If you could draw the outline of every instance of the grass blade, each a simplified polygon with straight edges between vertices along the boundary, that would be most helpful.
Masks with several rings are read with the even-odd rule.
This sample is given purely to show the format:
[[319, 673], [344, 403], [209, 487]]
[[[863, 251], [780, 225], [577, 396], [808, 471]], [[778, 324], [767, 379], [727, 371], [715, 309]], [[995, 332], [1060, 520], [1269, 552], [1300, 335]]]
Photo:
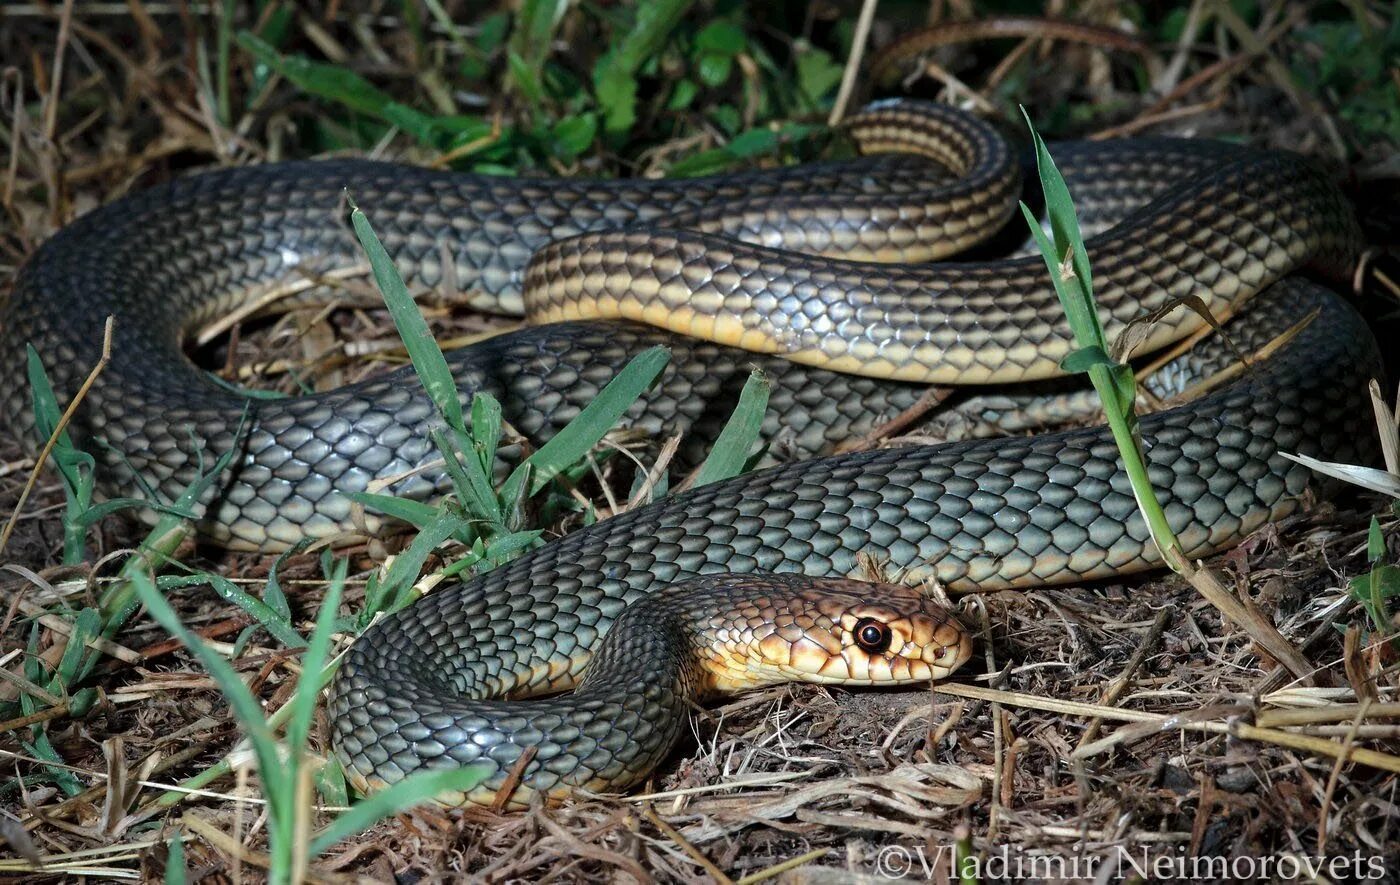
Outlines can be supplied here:
[[521, 485], [525, 482], [525, 464], [530, 465], [529, 494], [535, 494], [563, 470], [580, 461], [615, 424], [645, 390], [653, 384], [670, 359], [669, 350], [658, 345], [634, 357], [575, 418], [517, 468], [508, 479], [500, 495], [507, 501], [518, 499]]
[[372, 794], [358, 802], [319, 833], [312, 841], [310, 847], [311, 856], [319, 855], [340, 841], [367, 829], [380, 820], [417, 805], [432, 801], [437, 796], [457, 792], [465, 793], [479, 786], [495, 768], [489, 765], [476, 765], [451, 770], [418, 772], [379, 792]]
[[397, 330], [407, 350], [412, 363], [430, 397], [450, 428], [460, 429], [464, 427], [463, 412], [450, 369], [426, 322], [409, 292], [391, 258], [364, 213], [351, 201], [351, 221], [357, 236], [368, 257], [376, 280]]
[[762, 373], [755, 369], [751, 373], [741, 392], [735, 409], [696, 476], [694, 487], [733, 477], [742, 472], [752, 450], [760, 436], [771, 387]]
[[320, 675], [328, 656], [335, 622], [344, 588], [349, 563], [347, 559], [340, 558], [335, 560], [311, 638], [301, 661], [302, 672], [298, 680], [296, 692], [291, 702], [292, 710], [286, 729], [286, 741], [295, 756], [305, 751], [319, 693]]
[[251, 743], [270, 799], [274, 782], [285, 777], [284, 767], [278, 755], [277, 740], [267, 723], [262, 706], [249, 690], [231, 664], [187, 629], [147, 574], [139, 570], [130, 576], [131, 586], [149, 614], [172, 636], [179, 639], [201, 662], [228, 701]]

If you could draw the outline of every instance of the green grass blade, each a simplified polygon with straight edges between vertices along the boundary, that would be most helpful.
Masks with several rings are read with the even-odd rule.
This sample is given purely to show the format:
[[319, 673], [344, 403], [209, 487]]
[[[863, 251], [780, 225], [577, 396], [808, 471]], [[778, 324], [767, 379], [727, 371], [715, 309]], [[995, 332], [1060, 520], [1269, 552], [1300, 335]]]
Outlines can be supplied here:
[[185, 885], [187, 878], [185, 855], [182, 837], [177, 833], [168, 840], [168, 850], [164, 873], [164, 882], [168, 885]]
[[771, 387], [766, 378], [757, 370], [753, 370], [744, 385], [734, 411], [719, 436], [697, 475], [694, 487], [733, 477], [742, 472], [751, 452], [760, 436]]
[[305, 751], [319, 693], [320, 674], [328, 657], [334, 625], [343, 593], [348, 567], [348, 559], [340, 558], [335, 560], [311, 638], [301, 661], [302, 672], [298, 680], [296, 694], [291, 702], [292, 708], [286, 729], [287, 744], [295, 756]]
[[216, 89], [217, 95], [217, 112], [219, 121], [226, 126], [231, 125], [231, 103], [230, 94], [232, 22], [236, 4], [234, 0], [224, 0], [219, 13], [217, 31]]
[[87, 648], [88, 641], [99, 636], [101, 629], [101, 618], [97, 609], [89, 607], [81, 610], [71, 624], [71, 630], [62, 656], [56, 668], [56, 677], [66, 692], [67, 686], [74, 684], [80, 677], [85, 668], [83, 667], [84, 659], [89, 655], [96, 655], [97, 651]]
[[526, 475], [523, 471], [526, 463], [530, 465], [529, 494], [534, 495], [561, 472], [580, 461], [615, 424], [645, 390], [653, 384], [670, 359], [669, 350], [657, 345], [634, 357], [577, 416], [513, 472], [502, 489], [501, 497], [507, 500], [516, 500]]
[[[1108, 353], [1108, 346], [1093, 298], [1091, 270], [1081, 230], [1068, 188], [1047, 147], [1022, 106], [1022, 112], [1033, 138], [1038, 170], [1055, 245], [1054, 255], [1057, 260], [1052, 264], [1051, 254], [1044, 255], [1052, 276], [1061, 280], [1069, 269], [1082, 285], [1068, 293], [1071, 297], [1066, 301], [1064, 292], [1061, 296], [1071, 326], [1080, 337], [1082, 346], [1096, 344]], [[1033, 232], [1044, 253], [1044, 233], [1039, 224], [1032, 224]], [[1067, 271], [1060, 268], [1066, 256], [1070, 259]], [[1094, 341], [1082, 341], [1082, 336], [1091, 334]], [[1028, 212], [1022, 203], [1023, 212]]]
[[358, 625], [363, 630], [379, 612], [394, 612], [414, 599], [412, 588], [429, 556], [440, 544], [462, 532], [466, 521], [444, 507], [434, 517], [421, 527], [417, 535], [405, 550], [397, 555], [384, 576], [366, 591], [365, 605], [358, 617]]
[[149, 576], [140, 570], [130, 576], [130, 582], [137, 596], [148, 612], [169, 634], [178, 639], [199, 659], [226, 699], [251, 742], [270, 802], [278, 780], [286, 780], [286, 774], [278, 753], [277, 740], [267, 723], [262, 706], [248, 689], [232, 665], [186, 628]]
[[[65, 428], [57, 436], [50, 454], [50, 462], [58, 473], [65, 492], [65, 511], [63, 521], [64, 545], [63, 561], [65, 565], [76, 565], [86, 558], [86, 537], [95, 479], [95, 461], [92, 456], [76, 447]], [[42, 362], [34, 348], [26, 345], [27, 372], [31, 390], [31, 400], [38, 435], [45, 439], [52, 437], [61, 419], [62, 410]]]
[[494, 396], [487, 392], [480, 392], [473, 397], [471, 411], [472, 432], [471, 437], [481, 470], [482, 475], [490, 477], [495, 466], [496, 453], [502, 433], [503, 419], [501, 406]]
[[1081, 230], [1067, 187], [1046, 146], [1022, 108], [1035, 143], [1038, 170], [1054, 240], [1053, 244], [1024, 202], [1021, 211], [1042, 254], [1078, 348], [1064, 359], [1063, 368], [1086, 370], [1102, 402], [1105, 415], [1140, 510], [1165, 561], [1176, 570], [1180, 561], [1180, 546], [1157, 497], [1147, 469], [1134, 408], [1136, 385], [1131, 366], [1113, 361], [1092, 292], [1092, 282]]
[[237, 39], [240, 46], [262, 64], [275, 71], [307, 93], [341, 104], [353, 111], [377, 118], [408, 131], [421, 140], [431, 141], [435, 132], [435, 118], [399, 103], [357, 74], [343, 66], [312, 61], [303, 57], [280, 54], [274, 47], [251, 32], [246, 30], [239, 33]]
[[510, 51], [519, 58], [521, 63], [531, 69], [538, 69], [548, 55], [554, 32], [568, 7], [568, 0], [523, 0], [519, 8], [510, 39]]
[[463, 412], [450, 369], [426, 322], [409, 292], [391, 258], [365, 215], [352, 201], [351, 221], [358, 238], [369, 259], [373, 273], [395, 325], [418, 375], [433, 402], [450, 428], [464, 429]]
[[499, 499], [488, 475], [481, 467], [474, 442], [464, 433], [454, 432], [447, 434], [435, 429], [428, 434], [444, 460], [444, 468], [452, 482], [459, 499], [470, 514], [497, 529], [502, 527], [503, 517]]
[[337, 807], [348, 807], [350, 803], [349, 790], [343, 769], [336, 758], [332, 755], [317, 771], [315, 784], [317, 791], [322, 797], [325, 804]]
[[347, 492], [346, 496], [352, 500], [389, 517], [420, 529], [436, 516], [439, 511], [437, 507], [420, 502], [388, 495], [364, 492]]
[[172, 577], [162, 577], [157, 580], [157, 586], [163, 593], [180, 588], [209, 585], [219, 597], [237, 606], [252, 617], [287, 649], [305, 648], [306, 641], [292, 625], [289, 614], [285, 615], [223, 576], [207, 572], [199, 572], [191, 575]]
[[262, 595], [262, 599], [281, 619], [290, 624], [292, 615], [290, 606], [280, 584], [280, 573], [288, 560], [302, 552], [313, 542], [308, 538], [298, 542], [278, 556], [269, 571]]
[[483, 764], [459, 769], [416, 773], [393, 785], [358, 802], [313, 838], [310, 848], [311, 857], [318, 856], [340, 841], [362, 832], [384, 818], [433, 800], [437, 796], [455, 792], [467, 792], [477, 787], [488, 778], [495, 767]]
[[[21, 744], [30, 755], [48, 764], [41, 764], [42, 768], [65, 795], [70, 798], [83, 792], [84, 788], [67, 766], [52, 744], [47, 734], [37, 730], [32, 741], [21, 740]], [[35, 711], [30, 709], [25, 711], [27, 715]]]

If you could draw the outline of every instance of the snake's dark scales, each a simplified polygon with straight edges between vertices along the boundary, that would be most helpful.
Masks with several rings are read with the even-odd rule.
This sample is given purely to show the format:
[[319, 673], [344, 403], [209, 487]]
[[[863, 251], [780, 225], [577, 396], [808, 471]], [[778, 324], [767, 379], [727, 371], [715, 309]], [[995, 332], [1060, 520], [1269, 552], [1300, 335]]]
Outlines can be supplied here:
[[[655, 250], [705, 287], [706, 253], [725, 264], [711, 280], [740, 279], [751, 290], [784, 262], [823, 292], [866, 291], [847, 304], [889, 317], [891, 292], [909, 292], [919, 304], [965, 295], [953, 319], [933, 320], [909, 352], [922, 361], [949, 341], [972, 352], [1015, 351], [1018, 326], [1051, 353], [1064, 336], [1032, 261], [922, 269], [836, 262], [712, 239], [725, 230], [796, 248], [921, 257], [909, 234], [941, 229], [955, 242], [967, 234], [953, 204], [992, 227], [1007, 215], [986, 194], [1013, 189], [1002, 158], [973, 127], [962, 130], [977, 185], [939, 205], [938, 175], [903, 157], [705, 182], [531, 183], [464, 177], [358, 161], [252, 167], [187, 178], [94, 211], [59, 233], [27, 263], [0, 314], [0, 374], [20, 380], [23, 343], [34, 343], [62, 392], [71, 392], [95, 360], [104, 315], [117, 315], [116, 354], [74, 423], [81, 440], [102, 439], [108, 489], [131, 490], [124, 461], [169, 497], [193, 478], [196, 454], [207, 461], [230, 445], [246, 400], [213, 384], [179, 355], [179, 339], [197, 319], [229, 308], [239, 291], [305, 269], [354, 262], [358, 254], [340, 219], [341, 188], [351, 188], [414, 286], [451, 282], [480, 306], [514, 308], [528, 258], [555, 233], [598, 231], [592, 253], [564, 242], [535, 264], [542, 285], [572, 303], [588, 288], [622, 286], [628, 250]], [[347, 657], [333, 702], [337, 744], [354, 777], [373, 783], [480, 754], [464, 724], [475, 702], [454, 696], [465, 672], [488, 658], [506, 680], [538, 678], [539, 661], [563, 661], [572, 673], [627, 603], [685, 576], [755, 570], [825, 576], [858, 576], [858, 554], [871, 554], [903, 582], [936, 576], [954, 589], [989, 589], [1118, 574], [1157, 564], [1107, 432], [1092, 430], [805, 460], [699, 489], [577, 531], [486, 575], [440, 591], [369, 630]], [[1130, 142], [1057, 149], [1077, 194], [1112, 218], [1146, 199], [1151, 201], [1090, 243], [1111, 325], [1121, 325], [1146, 303], [1190, 292], [1219, 307], [1308, 264], [1334, 274], [1349, 267], [1359, 246], [1355, 223], [1338, 191], [1303, 159], [1195, 143]], [[1369, 455], [1364, 379], [1378, 370], [1374, 339], [1348, 306], [1313, 285], [1289, 278], [1254, 300], [1235, 322], [1265, 338], [1315, 310], [1313, 321], [1266, 362], [1222, 390], [1142, 422], [1154, 478], [1189, 554], [1217, 549], [1295, 506], [1311, 475], [1278, 453], [1293, 450], [1344, 462]], [[346, 527], [345, 491], [426, 458], [427, 401], [400, 374], [320, 396], [253, 403], [245, 454], [202, 523], [205, 533], [234, 546], [277, 546]], [[453, 359], [464, 388], [498, 390], [522, 431], [547, 434], [659, 332], [587, 323], [530, 330]], [[810, 454], [897, 411], [918, 393], [905, 385], [818, 374], [766, 358], [781, 418], [799, 426], [798, 452]], [[670, 379], [633, 417], [649, 429], [701, 430], [719, 418], [708, 398], [741, 382], [751, 358], [711, 345], [682, 345]], [[877, 148], [923, 112], [915, 105], [874, 110], [867, 132]], [[24, 384], [0, 391], [0, 409], [13, 427], [29, 427]], [[710, 234], [606, 234], [606, 230], [690, 220]], [[545, 790], [565, 774], [537, 762], [526, 771], [528, 785]], [[892, 223], [892, 239], [858, 220], [862, 211]], [[581, 764], [572, 735], [555, 769]], [[1040, 286], [1028, 315], [1017, 304], [1018, 289]], [[796, 326], [792, 344], [808, 349], [814, 323]], [[422, 478], [397, 487], [405, 495], [430, 492]], [[582, 268], [594, 281], [576, 288], [567, 274]], [[831, 418], [852, 422], [841, 430], [812, 429]]]

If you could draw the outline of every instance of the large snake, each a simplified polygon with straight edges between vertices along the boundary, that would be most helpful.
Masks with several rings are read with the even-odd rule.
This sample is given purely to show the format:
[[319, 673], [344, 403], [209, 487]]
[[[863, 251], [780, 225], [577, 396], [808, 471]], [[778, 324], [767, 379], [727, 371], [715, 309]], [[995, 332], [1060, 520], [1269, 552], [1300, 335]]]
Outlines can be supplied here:
[[[1051, 376], [1073, 345], [1040, 257], [925, 265], [1001, 227], [1020, 193], [1017, 166], [990, 128], [943, 107], [905, 103], [872, 107], [846, 126], [861, 149], [926, 154], [951, 170], [899, 155], [688, 181], [537, 181], [476, 177], [360, 161], [278, 164], [189, 176], [95, 210], [58, 233], [26, 263], [0, 316], [0, 409], [15, 429], [30, 430], [21, 345], [33, 343], [61, 393], [72, 393], [98, 356], [104, 316], [116, 316], [115, 353], [72, 424], [78, 441], [93, 444], [109, 492], [142, 488], [173, 499], [216, 454], [241, 446], [235, 465], [205, 500], [200, 531], [231, 546], [269, 548], [350, 531], [348, 492], [427, 461], [432, 406], [403, 372], [315, 396], [253, 400], [212, 381], [180, 353], [190, 329], [270, 283], [355, 262], [359, 253], [342, 220], [344, 189], [367, 211], [410, 284], [453, 290], [474, 306], [548, 319], [620, 318], [716, 339], [714, 345], [629, 323], [567, 322], [524, 330], [450, 357], [464, 399], [489, 389], [521, 432], [539, 441], [574, 415], [630, 356], [659, 341], [675, 348], [672, 367], [629, 417], [642, 428], [708, 438], [752, 362], [767, 368], [776, 389], [767, 427], [801, 456], [818, 455], [916, 401], [920, 383], [1016, 381]], [[356, 785], [370, 789], [420, 769], [486, 762], [490, 775], [467, 799], [481, 800], [518, 778], [512, 803], [580, 788], [619, 788], [643, 776], [675, 735], [676, 704], [615, 677], [588, 682], [573, 703], [501, 704], [494, 701], [572, 687], [592, 657], [633, 661], [622, 617], [660, 625], [670, 616], [624, 616], [630, 604], [699, 576], [784, 572], [809, 578], [710, 579], [704, 593], [763, 615], [790, 604], [838, 606], [823, 641], [841, 660], [860, 639], [841, 619], [871, 603], [809, 579], [860, 577], [865, 553], [906, 584], [935, 578], [954, 590], [1001, 588], [1112, 576], [1160, 564], [1106, 430], [1087, 430], [810, 458], [709, 485], [580, 529], [481, 576], [439, 591], [369, 629], [344, 659], [332, 698], [335, 747]], [[1287, 275], [1305, 265], [1334, 277], [1351, 269], [1361, 244], [1355, 219], [1331, 180], [1304, 158], [1203, 142], [1157, 140], [1057, 146], [1055, 154], [1093, 230], [1088, 250], [1108, 331], [1190, 295], [1215, 312], [1239, 312], [1229, 329], [1237, 347], [1283, 340], [1238, 380], [1141, 423], [1153, 481], [1189, 556], [1217, 550], [1297, 506], [1311, 476], [1282, 451], [1353, 460], [1368, 456], [1363, 379], [1377, 371], [1377, 349], [1364, 323], [1331, 293]], [[921, 675], [941, 675], [966, 657], [965, 636], [934, 610], [891, 607], [889, 618], [919, 621]], [[1176, 360], [1154, 383], [1168, 397], [1215, 373], [1234, 352], [1210, 344]], [[1195, 312], [1178, 310], [1153, 325], [1146, 346], [1178, 340], [1201, 324]], [[429, 471], [394, 484], [396, 494], [428, 497], [443, 481]], [[681, 642], [669, 633], [649, 645], [657, 655], [676, 654]], [[679, 675], [667, 681], [694, 689], [706, 680]]]

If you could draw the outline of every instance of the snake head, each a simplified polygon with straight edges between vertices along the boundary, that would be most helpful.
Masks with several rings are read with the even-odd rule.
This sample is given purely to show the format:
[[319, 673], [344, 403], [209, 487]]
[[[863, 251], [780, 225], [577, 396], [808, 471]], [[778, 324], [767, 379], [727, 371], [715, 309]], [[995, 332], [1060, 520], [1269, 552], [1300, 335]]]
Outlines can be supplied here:
[[747, 575], [723, 617], [711, 621], [699, 646], [711, 690], [726, 692], [791, 681], [834, 684], [877, 685], [909, 684], [947, 677], [972, 655], [972, 638], [951, 613], [911, 587], [837, 579], [817, 579], [786, 575]]

